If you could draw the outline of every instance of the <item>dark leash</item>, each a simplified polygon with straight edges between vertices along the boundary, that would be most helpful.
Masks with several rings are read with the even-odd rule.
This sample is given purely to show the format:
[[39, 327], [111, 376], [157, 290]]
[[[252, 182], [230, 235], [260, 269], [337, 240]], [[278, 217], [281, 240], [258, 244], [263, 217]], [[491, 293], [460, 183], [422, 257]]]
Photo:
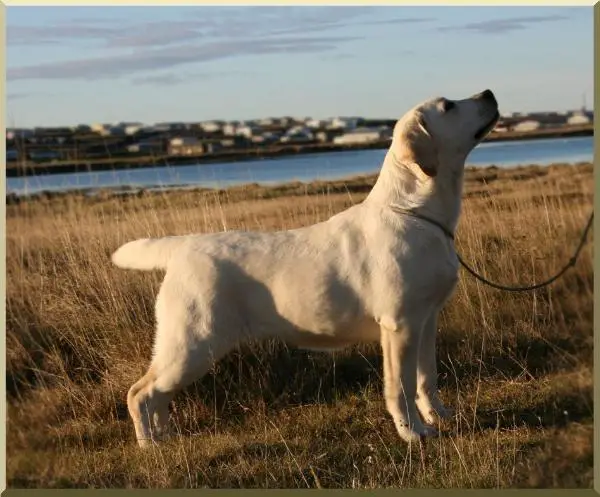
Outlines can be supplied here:
[[[565, 266], [556, 274], [543, 282], [537, 284], [526, 286], [507, 286], [492, 282], [480, 275], [465, 262], [457, 251], [456, 255], [460, 263], [470, 274], [483, 283], [497, 289], [512, 292], [520, 292], [531, 291], [549, 285], [558, 279], [570, 268], [575, 266], [578, 258], [587, 240], [587, 237], [592, 225], [594, 213], [592, 212], [584, 229], [578, 246], [573, 255]], [[404, 209], [392, 206], [394, 211], [425, 220], [439, 227], [450, 239], [455, 240], [455, 235], [440, 223], [426, 216], [417, 213], [409, 209]]]

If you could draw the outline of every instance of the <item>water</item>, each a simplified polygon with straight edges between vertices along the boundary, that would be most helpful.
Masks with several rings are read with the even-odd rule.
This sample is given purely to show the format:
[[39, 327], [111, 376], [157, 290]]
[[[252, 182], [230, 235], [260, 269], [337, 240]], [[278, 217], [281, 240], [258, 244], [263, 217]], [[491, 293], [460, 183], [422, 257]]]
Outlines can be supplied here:
[[[7, 178], [7, 193], [28, 194], [44, 191], [63, 191], [77, 189], [117, 188], [126, 189], [203, 186], [211, 188], [220, 188], [247, 183], [274, 184], [296, 181], [329, 180], [379, 172], [386, 150], [370, 150], [322, 153], [267, 159], [213, 164], [178, 166], [112, 171], [44, 175], [21, 178]], [[593, 137], [577, 137], [573, 138], [504, 142], [490, 142], [481, 144], [468, 156], [467, 165], [480, 166], [495, 165], [501, 167], [531, 164], [544, 165], [561, 162], [567, 163], [588, 162], [593, 161]]]

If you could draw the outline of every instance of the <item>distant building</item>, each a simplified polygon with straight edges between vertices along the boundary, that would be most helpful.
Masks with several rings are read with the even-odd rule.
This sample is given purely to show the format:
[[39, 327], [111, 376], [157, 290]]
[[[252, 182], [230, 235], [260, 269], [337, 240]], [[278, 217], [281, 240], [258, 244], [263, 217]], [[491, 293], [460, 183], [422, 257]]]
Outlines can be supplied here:
[[19, 128], [10, 128], [6, 130], [6, 140], [13, 140], [18, 138], [22, 139], [26, 139], [33, 138], [34, 134], [33, 130], [29, 129]]
[[227, 123], [223, 126], [222, 131], [225, 136], [233, 136], [236, 134], [237, 124], [230, 122], [228, 123]]
[[314, 142], [315, 138], [312, 132], [306, 128], [299, 126], [290, 129], [284, 136], [280, 138], [280, 142], [285, 143], [307, 143]]
[[182, 122], [160, 122], [162, 123], [157, 123], [150, 127], [155, 131], [164, 132], [180, 132], [184, 131], [188, 129], [188, 125]]
[[129, 136], [132, 136], [136, 134], [145, 129], [145, 125], [137, 123], [139, 124], [129, 124], [125, 126], [124, 127], [124, 133]]
[[125, 136], [125, 130], [123, 127], [119, 126], [110, 126], [108, 127], [104, 127], [96, 132], [102, 136]]
[[31, 150], [28, 154], [29, 158], [33, 161], [51, 161], [60, 159], [61, 157], [59, 152], [51, 150]]
[[325, 121], [317, 119], [308, 119], [305, 121], [305, 125], [309, 128], [313, 129], [317, 129], [324, 128], [326, 124]]
[[387, 128], [368, 128], [357, 128], [334, 138], [333, 141], [334, 144], [342, 144], [346, 145], [371, 143], [391, 138], [391, 129]]
[[519, 132], [525, 132], [538, 130], [541, 126], [540, 121], [528, 119], [530, 120], [524, 120], [519, 122], [512, 127], [512, 131]]
[[253, 136], [259, 135], [262, 133], [261, 132], [260, 128], [254, 125], [250, 125], [246, 124], [247, 125], [240, 126], [236, 128], [235, 135], [242, 136], [243, 136], [249, 139]]
[[100, 133], [104, 130], [109, 128], [113, 125], [109, 124], [97, 123], [93, 123], [90, 127], [91, 131], [98, 133]]
[[567, 122], [568, 125], [583, 125], [591, 123], [591, 119], [582, 111], [576, 111], [578, 112], [574, 112], [568, 117]]
[[15, 149], [7, 149], [6, 152], [6, 160], [9, 161], [17, 161], [19, 158], [19, 154], [17, 150]]
[[208, 133], [214, 133], [222, 131], [224, 123], [219, 121], [209, 121], [205, 122], [201, 122], [200, 124], [200, 128], [204, 131]]
[[134, 153], [157, 154], [164, 153], [164, 148], [163, 144], [159, 141], [143, 141], [127, 146], [127, 151], [130, 153]]
[[349, 130], [357, 128], [361, 122], [360, 118], [350, 117], [337, 117], [330, 120], [326, 125], [326, 129], [340, 129]]
[[168, 152], [169, 155], [200, 155], [205, 153], [205, 147], [196, 137], [188, 136], [183, 137], [172, 138], [169, 143]]

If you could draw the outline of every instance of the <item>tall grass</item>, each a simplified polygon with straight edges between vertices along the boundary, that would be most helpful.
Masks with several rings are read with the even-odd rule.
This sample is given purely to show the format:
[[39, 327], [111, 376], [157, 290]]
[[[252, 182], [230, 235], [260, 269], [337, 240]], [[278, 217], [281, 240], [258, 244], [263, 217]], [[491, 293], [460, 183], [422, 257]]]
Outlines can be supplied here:
[[[109, 254], [123, 242], [139, 237], [239, 229], [265, 230], [288, 229], [318, 222], [363, 199], [374, 179], [265, 188], [254, 185], [222, 191], [189, 191], [119, 196], [104, 194], [91, 198], [75, 194], [47, 196], [7, 204], [7, 306], [8, 482], [10, 487], [296, 487], [300, 488], [592, 486], [592, 270], [591, 243], [584, 250], [576, 267], [551, 287], [525, 294], [511, 294], [486, 287], [465, 273], [441, 317], [438, 350], [441, 396], [458, 414], [441, 427], [442, 436], [429, 441], [422, 454], [400, 442], [381, 398], [381, 358], [377, 345], [364, 345], [330, 354], [301, 351], [274, 340], [243, 346], [218, 363], [212, 372], [176, 397], [172, 407], [172, 422], [179, 437], [145, 452], [138, 451], [125, 403], [126, 391], [148, 366], [153, 336], [154, 299], [163, 274], [122, 271], [110, 265]], [[571, 256], [592, 207], [592, 165], [527, 167], [504, 171], [493, 168], [469, 171], [456, 246], [464, 258], [491, 280], [509, 284], [535, 283], [555, 273]]]

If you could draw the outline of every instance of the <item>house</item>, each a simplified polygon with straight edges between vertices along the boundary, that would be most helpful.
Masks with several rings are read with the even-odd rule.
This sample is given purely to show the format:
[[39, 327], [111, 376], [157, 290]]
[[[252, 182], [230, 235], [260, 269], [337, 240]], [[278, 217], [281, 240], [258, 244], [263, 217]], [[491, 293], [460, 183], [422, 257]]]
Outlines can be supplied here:
[[576, 111], [571, 114], [567, 119], [567, 124], [570, 125], [581, 125], [588, 124], [592, 121], [591, 120], [583, 111]]
[[390, 128], [387, 127], [373, 128], [362, 127], [364, 128], [357, 128], [338, 136], [333, 139], [333, 144], [346, 145], [363, 144], [376, 142], [391, 138], [392, 133]]
[[96, 133], [100, 133], [104, 130], [109, 128], [113, 125], [110, 124], [94, 123], [90, 126], [91, 131], [92, 131]]
[[324, 128], [326, 124], [325, 121], [317, 119], [308, 118], [305, 122], [305, 125], [309, 128], [313, 129], [317, 129]]
[[21, 139], [28, 139], [33, 138], [34, 134], [33, 130], [29, 129], [17, 128], [10, 128], [6, 130], [6, 140], [12, 140], [20, 138]]
[[223, 135], [228, 136], [234, 136], [236, 133], [237, 128], [238, 124], [237, 123], [229, 122], [224, 125], [222, 129]]
[[27, 154], [32, 161], [40, 162], [45, 161], [52, 161], [60, 159], [60, 153], [56, 151], [52, 150], [31, 150]]
[[171, 155], [199, 155], [205, 153], [205, 148], [198, 138], [191, 136], [175, 137], [169, 141], [168, 154]]
[[149, 141], [141, 141], [127, 146], [127, 150], [129, 153], [160, 154], [164, 153], [164, 146], [162, 142], [157, 140], [152, 141], [148, 140]]
[[143, 124], [136, 123], [138, 124], [127, 124], [127, 125], [123, 127], [125, 135], [132, 136], [138, 133], [146, 128]]
[[359, 123], [358, 118], [347, 118], [337, 117], [330, 120], [326, 125], [326, 129], [352, 129], [357, 127]]
[[6, 150], [6, 160], [9, 161], [17, 161], [19, 158], [19, 154], [17, 150], [12, 148]]
[[188, 125], [182, 122], [160, 122], [162, 123], [157, 123], [152, 126], [153, 131], [166, 132], [179, 132], [184, 131], [188, 129]]
[[257, 121], [257, 124], [260, 126], [271, 126], [276, 123], [274, 118], [262, 118]]
[[237, 127], [235, 134], [239, 136], [243, 136], [249, 139], [253, 136], [261, 134], [260, 133], [260, 128], [254, 125], [249, 125], [248, 124]]
[[315, 138], [313, 134], [309, 131], [301, 127], [297, 127], [289, 131], [280, 139], [280, 143], [307, 143], [314, 142]]
[[102, 136], [124, 136], [125, 134], [125, 130], [123, 127], [119, 126], [110, 126], [103, 128], [96, 132]]
[[199, 123], [200, 128], [205, 132], [208, 133], [212, 133], [221, 132], [223, 128], [224, 124], [222, 121], [205, 121], [207, 122], [203, 122]]
[[541, 124], [538, 120], [528, 119], [517, 123], [512, 127], [512, 131], [519, 132], [523, 132], [534, 131], [540, 128]]

